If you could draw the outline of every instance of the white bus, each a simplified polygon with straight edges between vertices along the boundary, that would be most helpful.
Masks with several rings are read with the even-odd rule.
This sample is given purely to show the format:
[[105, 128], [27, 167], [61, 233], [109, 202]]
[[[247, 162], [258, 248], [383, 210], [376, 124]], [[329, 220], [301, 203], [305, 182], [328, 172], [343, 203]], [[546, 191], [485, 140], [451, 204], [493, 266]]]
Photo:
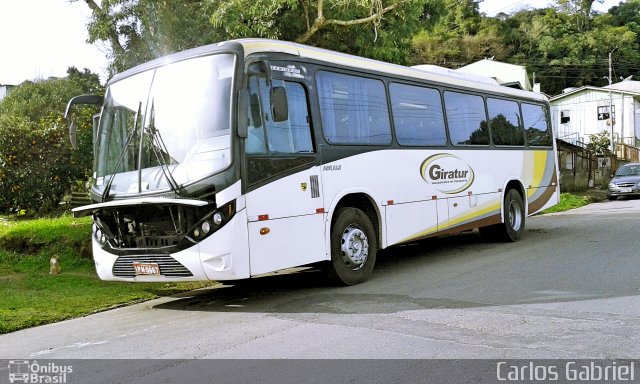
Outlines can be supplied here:
[[[114, 77], [108, 84], [95, 137], [94, 183], [91, 192], [94, 204], [75, 209], [75, 214], [93, 216], [93, 254], [98, 275], [104, 280], [141, 281], [235, 280], [297, 266], [322, 265], [335, 282], [349, 285], [364, 282], [371, 276], [378, 250], [394, 245], [477, 228], [489, 239], [515, 241], [523, 236], [526, 217], [559, 202], [557, 155], [550, 124], [548, 102], [544, 95], [376, 61], [282, 41], [248, 39], [219, 43], [174, 54], [140, 65]], [[96, 99], [84, 96], [70, 101], [69, 106]]]

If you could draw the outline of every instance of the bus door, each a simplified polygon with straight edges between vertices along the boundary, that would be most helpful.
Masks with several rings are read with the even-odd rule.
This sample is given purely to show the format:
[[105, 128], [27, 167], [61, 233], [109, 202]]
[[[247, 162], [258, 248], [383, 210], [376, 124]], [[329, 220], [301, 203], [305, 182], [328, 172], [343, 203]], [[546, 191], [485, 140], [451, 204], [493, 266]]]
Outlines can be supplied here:
[[303, 82], [273, 79], [267, 81], [267, 76], [255, 75], [249, 77], [249, 87], [248, 136], [245, 142], [247, 195], [246, 200], [248, 222], [251, 275], [255, 275], [319, 261], [326, 258], [324, 247], [324, 214], [320, 172], [316, 162], [317, 156], [313, 138], [307, 90]]

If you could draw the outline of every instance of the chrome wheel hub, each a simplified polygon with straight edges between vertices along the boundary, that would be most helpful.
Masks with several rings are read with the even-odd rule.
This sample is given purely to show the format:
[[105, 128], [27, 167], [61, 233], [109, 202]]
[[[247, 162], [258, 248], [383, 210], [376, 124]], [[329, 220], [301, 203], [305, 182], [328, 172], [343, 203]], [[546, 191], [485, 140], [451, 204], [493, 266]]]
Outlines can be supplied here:
[[508, 217], [509, 223], [512, 229], [517, 232], [521, 228], [522, 222], [522, 209], [515, 201], [511, 201], [509, 208], [509, 215]]
[[363, 267], [368, 257], [369, 244], [367, 236], [362, 229], [352, 224], [346, 227], [342, 235], [341, 248], [343, 260], [348, 268], [352, 270], [357, 270]]

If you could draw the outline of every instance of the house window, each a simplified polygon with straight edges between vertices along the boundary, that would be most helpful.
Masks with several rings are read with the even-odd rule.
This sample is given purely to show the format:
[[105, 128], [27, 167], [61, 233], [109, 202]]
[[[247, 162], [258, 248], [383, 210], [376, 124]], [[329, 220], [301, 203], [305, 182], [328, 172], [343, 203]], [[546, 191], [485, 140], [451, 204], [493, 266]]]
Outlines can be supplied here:
[[574, 164], [573, 153], [569, 153], [566, 155], [565, 162], [565, 169], [570, 170], [571, 170], [574, 168]]
[[[610, 110], [610, 106], [600, 106], [597, 108], [598, 116], [598, 120], [607, 120], [611, 117], [615, 118], [615, 107], [613, 106], [612, 105]], [[611, 114], [611, 109], [613, 112], [613, 114]]]
[[568, 124], [570, 121], [570, 111], [568, 110], [563, 110], [562, 112], [561, 110], [560, 123], [563, 124]]

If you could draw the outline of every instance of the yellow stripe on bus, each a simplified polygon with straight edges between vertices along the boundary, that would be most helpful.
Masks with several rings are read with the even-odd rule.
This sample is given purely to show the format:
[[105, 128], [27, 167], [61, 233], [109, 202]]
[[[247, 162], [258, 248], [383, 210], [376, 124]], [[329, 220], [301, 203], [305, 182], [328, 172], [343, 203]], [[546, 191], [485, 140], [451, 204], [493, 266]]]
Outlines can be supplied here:
[[420, 232], [403, 239], [399, 242], [404, 242], [412, 240], [418, 238], [454, 227], [463, 222], [478, 218], [488, 213], [496, 211], [500, 211], [501, 205], [500, 203], [494, 203], [486, 207], [474, 210], [468, 213], [457, 217], [453, 220], [450, 220], [447, 225], [439, 229], [437, 225], [428, 228]]

